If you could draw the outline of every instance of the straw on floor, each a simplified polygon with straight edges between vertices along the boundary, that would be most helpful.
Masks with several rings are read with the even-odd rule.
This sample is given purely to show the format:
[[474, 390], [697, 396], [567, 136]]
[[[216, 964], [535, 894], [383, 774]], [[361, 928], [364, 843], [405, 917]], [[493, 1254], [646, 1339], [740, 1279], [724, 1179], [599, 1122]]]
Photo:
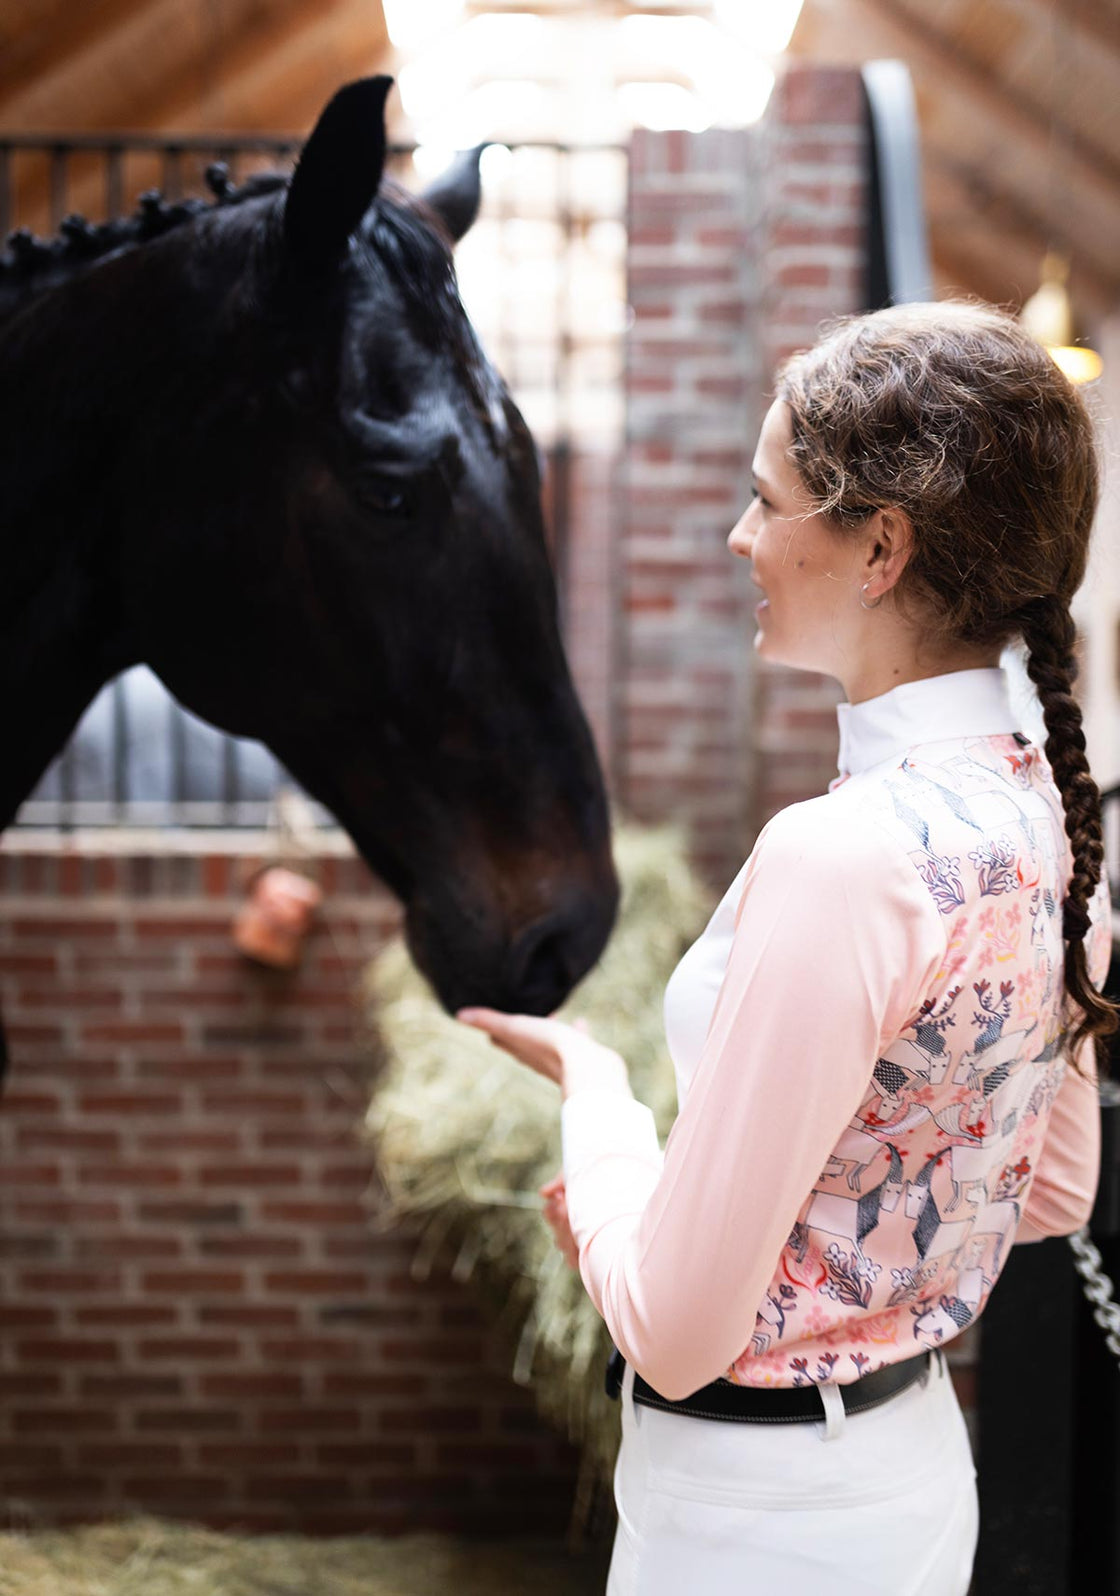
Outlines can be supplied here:
[[240, 1536], [152, 1518], [141, 1518], [80, 1528], [0, 1533], [0, 1596], [448, 1596], [580, 1596], [602, 1587], [601, 1557], [570, 1555], [560, 1544], [531, 1537], [489, 1542], [429, 1533], [398, 1537], [354, 1536], [320, 1539], [295, 1535]]
[[[406, 1219], [421, 1227], [412, 1273], [421, 1279], [450, 1247], [453, 1277], [470, 1282], [510, 1345], [512, 1378], [532, 1388], [539, 1411], [581, 1448], [581, 1467], [573, 1513], [574, 1526], [585, 1524], [611, 1475], [619, 1441], [619, 1408], [604, 1395], [604, 1371], [611, 1339], [575, 1271], [564, 1262], [543, 1219], [537, 1188], [561, 1169], [558, 1089], [443, 1012], [399, 943], [393, 943], [373, 962], [366, 985], [370, 1026], [382, 1059], [367, 1120], [384, 1189], [374, 1202], [374, 1223], [385, 1230]], [[614, 852], [623, 890], [617, 925], [604, 956], [559, 1012], [562, 1018], [586, 1017], [595, 1036], [621, 1053], [628, 1063], [634, 1094], [652, 1108], [663, 1145], [676, 1113], [676, 1089], [664, 1038], [662, 1006], [665, 983], [683, 951], [699, 933], [711, 908], [710, 897], [687, 861], [682, 833], [675, 827], [644, 828], [617, 827]]]

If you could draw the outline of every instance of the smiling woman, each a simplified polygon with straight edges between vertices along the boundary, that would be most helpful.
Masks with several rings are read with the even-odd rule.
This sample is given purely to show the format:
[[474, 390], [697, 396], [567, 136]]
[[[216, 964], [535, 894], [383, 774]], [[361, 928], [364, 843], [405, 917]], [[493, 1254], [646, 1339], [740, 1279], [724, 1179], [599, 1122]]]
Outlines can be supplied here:
[[728, 548], [751, 563], [753, 580], [765, 595], [755, 612], [759, 622], [755, 651], [772, 662], [828, 674], [843, 683], [849, 702], [855, 703], [888, 690], [916, 669], [919, 677], [999, 664], [1000, 646], [964, 644], [954, 639], [915, 650], [913, 628], [904, 616], [893, 620], [889, 611], [873, 622], [866, 619], [900, 578], [913, 548], [913, 529], [904, 511], [894, 506], [879, 511], [855, 534], [816, 505], [791, 458], [792, 416], [788, 403], [779, 397], [768, 411], [761, 431], [754, 468], [756, 490], [746, 511], [729, 536]]
[[[562, 1088], [563, 1180], [545, 1189], [550, 1225], [607, 1324], [617, 1349], [607, 1386], [622, 1398], [622, 1443], [614, 1478], [618, 1522], [607, 1596], [731, 1596], [747, 1589], [834, 1596], [966, 1596], [979, 1517], [969, 1437], [940, 1350], [981, 1314], [1014, 1243], [1074, 1232], [1091, 1210], [1100, 1156], [1094, 1042], [1117, 1029], [1116, 1007], [1100, 995], [1112, 942], [1097, 790], [1087, 768], [1076, 700], [1070, 599], [1083, 576], [1098, 487], [1094, 439], [1083, 401], [1047, 355], [1009, 316], [972, 303], [944, 302], [844, 318], [782, 368], [757, 447], [755, 496], [727, 540], [763, 589], [756, 649], [771, 662], [833, 675], [848, 692], [838, 711], [841, 771], [827, 793], [775, 815], [666, 987], [665, 1021], [681, 1107], [665, 1146], [621, 1074], [571, 1026], [480, 1011], [461, 1015]], [[1002, 644], [1022, 635], [1049, 732], [1044, 753], [1019, 730], [998, 659]]]

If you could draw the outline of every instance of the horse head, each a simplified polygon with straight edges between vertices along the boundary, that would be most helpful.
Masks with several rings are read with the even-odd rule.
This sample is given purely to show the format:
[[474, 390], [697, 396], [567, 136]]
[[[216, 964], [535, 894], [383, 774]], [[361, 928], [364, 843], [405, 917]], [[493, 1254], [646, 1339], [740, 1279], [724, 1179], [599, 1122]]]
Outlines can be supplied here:
[[[451, 252], [479, 207], [477, 151], [417, 199], [383, 178], [385, 77], [348, 84], [327, 104], [291, 176], [248, 184], [237, 202], [201, 206], [140, 248], [122, 248], [65, 288], [117, 367], [111, 385], [132, 407], [129, 436], [90, 454], [87, 501], [114, 501], [98, 537], [103, 603], [111, 608], [117, 659], [145, 660], [186, 707], [224, 730], [263, 741], [349, 833], [359, 851], [403, 902], [411, 951], [443, 1002], [551, 1012], [601, 953], [618, 903], [603, 779], [564, 655], [541, 510], [538, 451], [505, 385], [480, 348], [458, 296]], [[115, 355], [101, 329], [116, 319]]]

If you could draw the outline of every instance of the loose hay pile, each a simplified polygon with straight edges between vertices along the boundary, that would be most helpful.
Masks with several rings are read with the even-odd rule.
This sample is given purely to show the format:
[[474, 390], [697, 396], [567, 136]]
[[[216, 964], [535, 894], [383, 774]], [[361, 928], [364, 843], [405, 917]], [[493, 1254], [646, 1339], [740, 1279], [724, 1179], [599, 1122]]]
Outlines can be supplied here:
[[[423, 1279], [441, 1250], [457, 1248], [452, 1276], [471, 1281], [513, 1348], [513, 1379], [532, 1386], [540, 1412], [581, 1448], [581, 1468], [573, 1519], [577, 1527], [586, 1524], [597, 1489], [609, 1483], [619, 1439], [619, 1408], [605, 1397], [604, 1374], [611, 1338], [576, 1273], [565, 1264], [543, 1219], [538, 1187], [561, 1168], [559, 1089], [442, 1012], [400, 943], [393, 943], [373, 963], [367, 981], [369, 1019], [385, 1057], [366, 1121], [386, 1191], [377, 1223], [384, 1230], [405, 1218], [424, 1224], [412, 1272]], [[662, 1012], [664, 986], [682, 952], [700, 932], [710, 911], [709, 896], [691, 870], [677, 829], [616, 829], [614, 851], [623, 891], [618, 922], [604, 957], [559, 1012], [561, 1018], [586, 1017], [595, 1036], [627, 1059], [635, 1095], [651, 1106], [663, 1142], [678, 1109], [672, 1067], [665, 1047]]]
[[448, 1596], [580, 1596], [600, 1586], [601, 1569], [592, 1558], [572, 1556], [556, 1545], [535, 1538], [486, 1543], [430, 1533], [393, 1537], [354, 1536], [320, 1539], [291, 1535], [239, 1536], [145, 1518], [76, 1529], [0, 1534], [0, 1596]]

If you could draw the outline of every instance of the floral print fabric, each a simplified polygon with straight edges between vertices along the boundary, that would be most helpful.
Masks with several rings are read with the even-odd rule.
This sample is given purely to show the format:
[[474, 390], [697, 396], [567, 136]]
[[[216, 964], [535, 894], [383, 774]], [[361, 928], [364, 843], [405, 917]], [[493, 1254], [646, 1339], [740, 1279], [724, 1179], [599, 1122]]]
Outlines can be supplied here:
[[[725, 1376], [743, 1384], [856, 1379], [874, 1366], [948, 1342], [980, 1314], [1012, 1246], [1046, 1134], [1050, 1110], [1069, 1066], [1060, 1053], [1063, 956], [1060, 891], [1068, 869], [1061, 802], [1044, 755], [1015, 734], [968, 739], [958, 748], [916, 749], [890, 774], [858, 782], [860, 801], [907, 852], [946, 925], [945, 958], [927, 998], [875, 1063], [867, 1091], [799, 1213], [762, 1305], [750, 1343]], [[1095, 904], [1089, 966], [1098, 985], [1106, 973], [1111, 943], [1106, 889]]]

